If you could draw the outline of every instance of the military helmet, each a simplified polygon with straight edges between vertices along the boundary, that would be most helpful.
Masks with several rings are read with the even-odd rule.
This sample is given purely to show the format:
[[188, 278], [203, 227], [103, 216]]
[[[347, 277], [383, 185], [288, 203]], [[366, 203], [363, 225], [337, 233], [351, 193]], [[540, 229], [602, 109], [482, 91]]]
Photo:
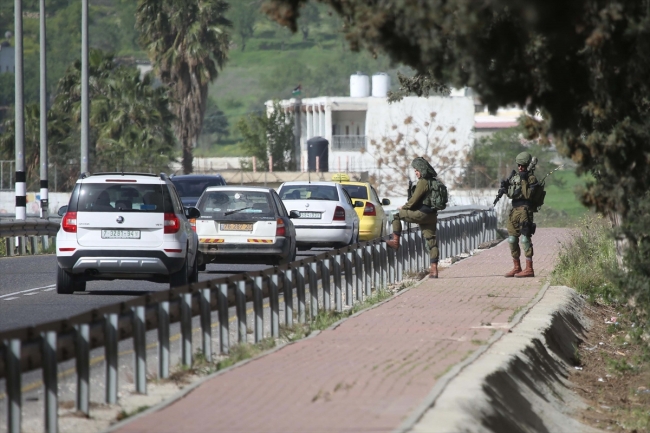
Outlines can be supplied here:
[[516, 163], [519, 165], [527, 166], [531, 163], [532, 157], [530, 153], [526, 152], [520, 152], [516, 157]]

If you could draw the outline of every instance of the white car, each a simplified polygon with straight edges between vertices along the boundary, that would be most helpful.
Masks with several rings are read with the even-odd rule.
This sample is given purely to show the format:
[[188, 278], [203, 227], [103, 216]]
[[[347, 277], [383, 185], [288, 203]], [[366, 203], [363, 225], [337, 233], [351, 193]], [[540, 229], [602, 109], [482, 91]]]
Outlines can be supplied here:
[[359, 239], [360, 220], [354, 208], [365, 206], [362, 201], [353, 201], [340, 183], [332, 182], [284, 182], [279, 189], [279, 195], [287, 209], [298, 212], [301, 217], [293, 220], [296, 231], [297, 240], [299, 248], [326, 247], [339, 247], [357, 243]]
[[199, 271], [205, 271], [207, 263], [259, 263], [275, 265], [289, 263], [296, 259], [296, 233], [291, 219], [300, 216], [296, 213], [289, 214], [274, 189], [259, 187], [246, 187], [238, 185], [207, 187], [196, 204], [202, 216], [196, 220], [196, 230], [199, 241]]
[[85, 290], [87, 280], [137, 279], [168, 283], [173, 287], [197, 281], [198, 273], [196, 260], [198, 247], [197, 236], [189, 219], [200, 217], [200, 212], [195, 208], [184, 208], [173, 185], [164, 174], [159, 175], [135, 173], [101, 173], [93, 175], [83, 173], [77, 181], [68, 205], [58, 210], [62, 218], [56, 241], [58, 269], [56, 288], [58, 293], [67, 294]]

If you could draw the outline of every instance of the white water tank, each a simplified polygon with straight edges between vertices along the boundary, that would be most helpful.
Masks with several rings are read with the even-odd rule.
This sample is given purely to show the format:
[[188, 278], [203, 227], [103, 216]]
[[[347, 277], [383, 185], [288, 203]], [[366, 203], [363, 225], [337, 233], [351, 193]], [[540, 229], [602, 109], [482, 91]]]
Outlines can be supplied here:
[[372, 77], [372, 97], [387, 97], [387, 94], [390, 89], [390, 77], [387, 73], [381, 72], [377, 72]]
[[369, 77], [361, 72], [356, 72], [358, 73], [350, 75], [350, 97], [368, 97], [370, 94], [370, 82]]

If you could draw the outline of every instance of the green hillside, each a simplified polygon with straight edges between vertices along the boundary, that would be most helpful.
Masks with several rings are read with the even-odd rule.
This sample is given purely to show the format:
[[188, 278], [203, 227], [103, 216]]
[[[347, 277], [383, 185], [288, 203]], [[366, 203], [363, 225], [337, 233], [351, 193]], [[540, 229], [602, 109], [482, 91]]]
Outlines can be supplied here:
[[[266, 100], [290, 98], [295, 87], [301, 84], [303, 97], [348, 95], [349, 90], [349, 75], [357, 71], [362, 71], [370, 75], [378, 71], [388, 72], [396, 83], [396, 70], [385, 56], [374, 58], [366, 52], [356, 53], [350, 51], [347, 43], [339, 31], [341, 24], [337, 17], [322, 6], [311, 5], [304, 15], [301, 30], [295, 34], [273, 22], [254, 6], [260, 3], [255, 1], [245, 4], [232, 2], [228, 16], [233, 22], [231, 48], [226, 66], [209, 90], [210, 101], [206, 115], [206, 126], [196, 156], [239, 156], [238, 138], [234, 125], [244, 115], [262, 112]], [[138, 44], [138, 35], [134, 28], [137, 2], [130, 0], [90, 0], [90, 46], [114, 53], [118, 62], [130, 64], [147, 61], [147, 57]], [[48, 91], [53, 93], [60, 78], [69, 64], [80, 58], [80, 39], [81, 3], [77, 0], [47, 0], [48, 64]], [[28, 103], [38, 101], [38, 55], [38, 0], [24, 0], [25, 97]], [[13, 31], [13, 2], [2, 2], [0, 9], [0, 38], [8, 30]], [[252, 35], [242, 39], [243, 25], [238, 23], [254, 21]]]

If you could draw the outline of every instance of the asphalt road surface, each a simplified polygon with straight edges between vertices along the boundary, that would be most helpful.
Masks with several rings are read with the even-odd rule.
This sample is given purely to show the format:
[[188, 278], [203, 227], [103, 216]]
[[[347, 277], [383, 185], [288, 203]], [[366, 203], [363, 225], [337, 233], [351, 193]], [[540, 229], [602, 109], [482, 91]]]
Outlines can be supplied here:
[[[170, 285], [133, 280], [97, 281], [88, 282], [86, 291], [68, 295], [58, 295], [55, 288], [57, 265], [55, 255], [41, 255], [37, 256], [28, 256], [0, 258], [0, 331], [43, 323], [68, 317], [101, 306], [125, 301], [150, 292], [167, 290]], [[246, 272], [264, 269], [269, 265], [210, 264], [205, 272], [199, 272], [200, 281]], [[319, 250], [298, 251], [299, 256], [317, 255], [327, 250]]]

